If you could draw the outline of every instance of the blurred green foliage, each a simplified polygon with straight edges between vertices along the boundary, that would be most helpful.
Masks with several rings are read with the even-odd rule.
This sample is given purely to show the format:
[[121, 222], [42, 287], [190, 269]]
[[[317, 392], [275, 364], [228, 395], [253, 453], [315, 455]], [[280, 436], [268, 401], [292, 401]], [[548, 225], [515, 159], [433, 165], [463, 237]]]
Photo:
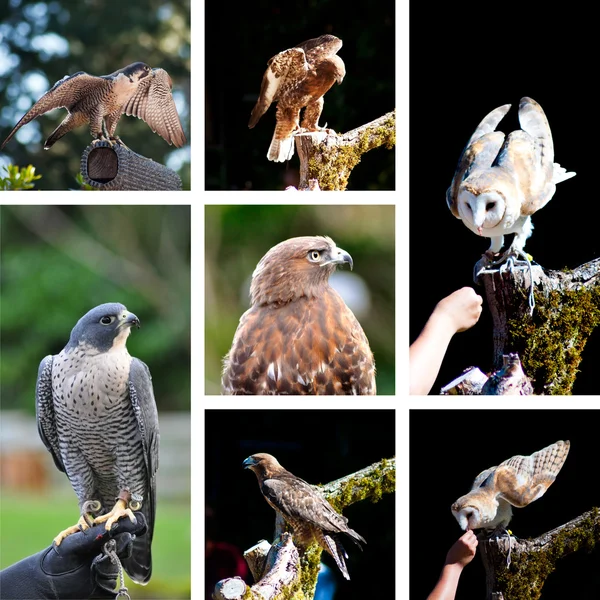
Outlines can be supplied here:
[[[190, 508], [189, 503], [171, 501], [160, 503], [152, 547], [153, 561], [153, 574], [150, 582], [146, 587], [137, 585], [127, 578], [125, 583], [132, 598], [166, 598], [173, 600], [180, 598], [190, 598]], [[47, 547], [57, 532], [57, 523], [67, 524], [74, 522], [77, 516], [71, 496], [62, 495], [50, 496], [37, 496], [33, 494], [8, 495], [2, 492], [2, 540], [11, 540], [11, 544], [3, 543], [0, 558], [0, 569], [6, 568], [25, 557], [34, 554]], [[44, 518], [32, 518], [32, 515], [44, 515]]]
[[41, 179], [42, 175], [36, 175], [35, 168], [31, 165], [20, 168], [15, 165], [7, 165], [2, 169], [8, 174], [4, 177], [0, 177], [0, 190], [8, 191], [27, 190], [31, 189], [35, 186], [34, 181]]
[[342, 248], [350, 253], [354, 260], [354, 273], [365, 281], [370, 294], [371, 304], [366, 314], [357, 315], [375, 355], [378, 394], [395, 394], [395, 231], [394, 205], [336, 205], [314, 206], [284, 205], [205, 206], [205, 239], [206, 249], [205, 272], [205, 336], [206, 394], [219, 394], [222, 357], [228, 352], [240, 317], [249, 306], [248, 292], [251, 274], [261, 257], [274, 245], [288, 238], [303, 235], [328, 235]]
[[91, 206], [1, 206], [0, 211], [1, 230], [0, 251], [0, 320], [1, 354], [0, 376], [2, 409], [24, 408], [33, 414], [38, 365], [44, 356], [58, 353], [68, 341], [71, 329], [85, 312], [101, 303], [119, 301], [140, 318], [142, 327], [132, 333], [128, 341], [129, 353], [147, 363], [152, 374], [158, 410], [190, 410], [190, 206]]
[[[4, 139], [22, 116], [42, 94], [63, 77], [81, 71], [96, 75], [106, 75], [137, 61], [165, 69], [172, 78], [174, 94], [181, 99], [180, 116], [189, 145], [190, 137], [190, 0], [140, 0], [128, 3], [97, 0], [4, 0], [0, 25], [0, 107], [0, 130]], [[15, 165], [33, 162], [44, 177], [38, 188], [52, 190], [71, 188], [73, 183], [73, 174], [79, 171], [82, 152], [91, 141], [88, 128], [84, 126], [70, 132], [47, 151], [42, 150], [42, 143], [67, 114], [63, 108], [40, 117], [23, 127], [31, 141], [20, 143], [17, 138], [12, 140], [3, 151]], [[190, 189], [189, 146], [176, 150], [150, 129], [143, 121], [123, 115], [116, 132], [132, 150], [174, 169], [182, 179], [183, 189]], [[38, 87], [41, 81], [45, 88], [33, 94], [30, 87], [33, 81]]]

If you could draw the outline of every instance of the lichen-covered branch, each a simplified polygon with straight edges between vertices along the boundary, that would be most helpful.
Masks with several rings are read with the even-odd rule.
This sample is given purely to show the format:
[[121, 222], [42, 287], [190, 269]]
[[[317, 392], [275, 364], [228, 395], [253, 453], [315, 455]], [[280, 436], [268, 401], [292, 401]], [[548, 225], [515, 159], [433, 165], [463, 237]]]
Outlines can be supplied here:
[[296, 136], [296, 148], [300, 162], [300, 181], [298, 189], [303, 190], [309, 189], [309, 182], [313, 181], [312, 186], [322, 190], [345, 190], [352, 170], [360, 161], [362, 154], [383, 145], [390, 150], [395, 146], [396, 133], [395, 128], [396, 123], [395, 110], [371, 122], [343, 134], [328, 133], [322, 132], [300, 134]]
[[[321, 548], [314, 544], [299, 552], [292, 542], [291, 535], [287, 532], [285, 522], [277, 515], [275, 530], [275, 540], [272, 547], [265, 540], [246, 551], [244, 555], [257, 582], [251, 588], [245, 585], [241, 588], [239, 578], [229, 578], [218, 583], [213, 594], [214, 600], [240, 600], [244, 599], [269, 600], [313, 600], [320, 563]], [[379, 501], [384, 494], [395, 492], [395, 458], [384, 459], [361, 470], [326, 484], [315, 486], [339, 513], [345, 507], [362, 500]]]
[[[487, 600], [538, 600], [548, 576], [555, 570], [557, 561], [567, 555], [579, 551], [592, 552], [600, 542], [600, 509], [594, 508], [567, 523], [532, 540], [519, 540], [513, 537], [504, 536], [480, 541], [479, 547], [486, 573]], [[510, 551], [510, 565], [508, 560]]]

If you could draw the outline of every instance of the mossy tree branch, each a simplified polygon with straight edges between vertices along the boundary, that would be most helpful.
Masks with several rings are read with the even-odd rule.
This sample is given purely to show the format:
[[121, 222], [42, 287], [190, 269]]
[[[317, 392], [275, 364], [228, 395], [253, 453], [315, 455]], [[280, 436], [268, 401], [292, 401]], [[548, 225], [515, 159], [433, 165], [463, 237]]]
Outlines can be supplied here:
[[[248, 550], [244, 555], [257, 582], [249, 588], [240, 578], [228, 578], [217, 583], [213, 594], [214, 600], [310, 600], [314, 597], [322, 550], [315, 543], [306, 548], [296, 549], [286, 528], [285, 522], [280, 518], [276, 518], [275, 539], [272, 546], [264, 541]], [[376, 503], [383, 495], [395, 492], [395, 458], [384, 459], [361, 470], [326, 484], [315, 486], [339, 513], [344, 508], [359, 501], [368, 499]]]
[[[548, 576], [555, 570], [557, 561], [567, 555], [579, 551], [592, 552], [600, 541], [600, 508], [594, 508], [574, 519], [532, 540], [519, 540], [506, 536], [481, 540], [479, 546], [486, 574], [487, 600], [538, 600]], [[507, 566], [510, 546], [510, 564]]]
[[396, 138], [395, 129], [396, 119], [394, 110], [371, 122], [343, 134], [321, 132], [300, 134], [296, 136], [296, 148], [300, 162], [300, 175], [299, 190], [308, 190], [311, 186], [323, 190], [345, 190], [352, 170], [360, 162], [362, 154], [383, 145], [390, 149], [394, 147]]

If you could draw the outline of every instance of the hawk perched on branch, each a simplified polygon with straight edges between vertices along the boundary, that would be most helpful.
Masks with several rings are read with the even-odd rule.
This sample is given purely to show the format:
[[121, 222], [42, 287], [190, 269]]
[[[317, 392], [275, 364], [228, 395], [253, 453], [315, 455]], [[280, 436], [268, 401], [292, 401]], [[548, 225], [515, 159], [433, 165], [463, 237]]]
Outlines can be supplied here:
[[261, 492], [268, 503], [292, 527], [294, 540], [304, 547], [314, 542], [331, 555], [345, 578], [350, 579], [345, 560], [348, 556], [340, 540], [342, 533], [347, 536], [362, 550], [361, 542], [366, 544], [365, 539], [356, 532], [348, 527], [348, 519], [335, 511], [315, 487], [284, 469], [272, 455], [264, 453], [258, 453], [247, 458], [243, 463], [244, 468], [249, 468], [256, 474]]
[[305, 107], [301, 128], [311, 132], [323, 130], [317, 125], [324, 105], [323, 95], [336, 83], [341, 83], [345, 75], [345, 66], [341, 58], [336, 55], [342, 45], [342, 40], [332, 35], [322, 35], [279, 53], [268, 61], [268, 67], [263, 76], [259, 98], [251, 113], [249, 128], [253, 128], [272, 102], [277, 102], [276, 127], [267, 156], [270, 161], [283, 162], [292, 158], [294, 150], [294, 132], [298, 131], [300, 110]]
[[452, 512], [463, 530], [506, 528], [512, 517], [511, 505], [521, 508], [540, 498], [554, 481], [566, 460], [571, 442], [561, 440], [529, 456], [517, 455], [503, 462], [498, 466], [487, 469], [477, 476], [470, 492], [457, 500], [451, 507]]
[[353, 264], [351, 256], [326, 236], [291, 238], [271, 248], [258, 264], [253, 274], [250, 291], [252, 307], [242, 315], [229, 352], [225, 357], [222, 378], [222, 393], [227, 394], [319, 394], [334, 395], [355, 394], [374, 395], [376, 391], [374, 359], [367, 339], [359, 322], [340, 296], [327, 282], [338, 265]]

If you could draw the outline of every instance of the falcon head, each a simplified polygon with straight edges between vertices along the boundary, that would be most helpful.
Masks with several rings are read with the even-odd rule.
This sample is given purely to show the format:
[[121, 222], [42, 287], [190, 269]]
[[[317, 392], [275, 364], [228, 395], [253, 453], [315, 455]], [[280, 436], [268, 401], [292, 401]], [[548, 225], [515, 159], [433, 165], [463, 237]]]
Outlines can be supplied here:
[[352, 257], [344, 250], [336, 246], [332, 239], [326, 236], [307, 236], [288, 239], [271, 248], [259, 262], [253, 274], [250, 292], [252, 305], [263, 305], [270, 304], [283, 305], [303, 297], [309, 298], [316, 297], [323, 288], [328, 287], [328, 280], [338, 265], [349, 264], [352, 270], [353, 264]]
[[139, 81], [152, 73], [152, 69], [146, 64], [142, 62], [137, 62], [129, 65], [118, 71], [108, 76], [114, 78], [121, 74], [127, 77], [131, 83], [135, 83]]
[[128, 311], [125, 306], [119, 303], [106, 303], [93, 308], [80, 319], [72, 330], [68, 346], [75, 347], [81, 344], [85, 344], [95, 349], [100, 353], [123, 348], [133, 326], [140, 327], [140, 322], [136, 315]]

